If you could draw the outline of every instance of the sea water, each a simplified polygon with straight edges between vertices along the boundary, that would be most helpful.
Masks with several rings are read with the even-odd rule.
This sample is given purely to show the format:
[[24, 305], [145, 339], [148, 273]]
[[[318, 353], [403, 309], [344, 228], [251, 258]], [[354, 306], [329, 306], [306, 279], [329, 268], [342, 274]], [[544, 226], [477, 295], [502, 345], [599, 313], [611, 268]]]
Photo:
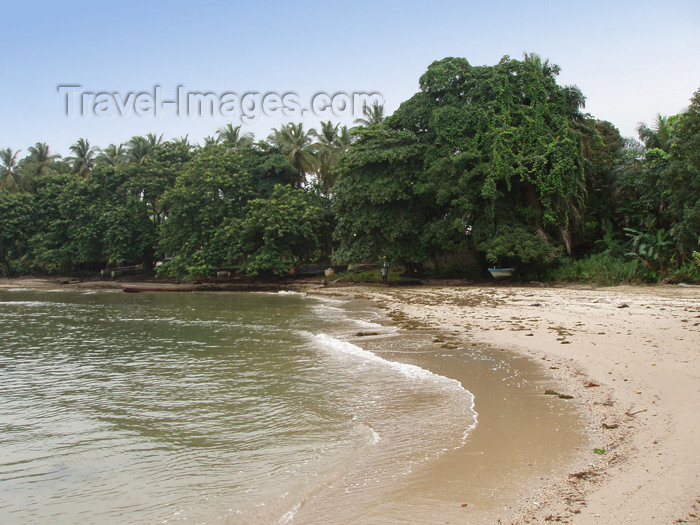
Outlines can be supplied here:
[[397, 357], [408, 342], [368, 306], [292, 294], [232, 293], [148, 293], [0, 290], [0, 523], [297, 523], [300, 515], [317, 507], [357, 518], [391, 500], [398, 488], [405, 493], [414, 475], [445, 454], [463, 447], [477, 420], [472, 394], [459, 382]]

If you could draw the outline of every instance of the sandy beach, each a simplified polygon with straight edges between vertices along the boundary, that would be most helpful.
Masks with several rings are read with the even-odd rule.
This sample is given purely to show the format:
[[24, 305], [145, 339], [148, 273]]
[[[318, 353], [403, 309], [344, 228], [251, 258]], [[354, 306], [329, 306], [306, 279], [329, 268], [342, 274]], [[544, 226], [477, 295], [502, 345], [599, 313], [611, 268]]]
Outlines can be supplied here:
[[[574, 453], [575, 459], [552, 470], [552, 475], [532, 478], [524, 485], [520, 478], [517, 487], [504, 486], [505, 501], [497, 515], [501, 523], [537, 523], [554, 522], [584, 524], [700, 523], [700, 418], [697, 413], [700, 397], [700, 286], [614, 287], [567, 287], [492, 285], [469, 285], [460, 281], [408, 287], [373, 285], [335, 287], [311, 286], [310, 293], [368, 300], [384, 311], [397, 325], [441, 334], [447, 343], [476, 343], [509, 351], [545, 368], [557, 387], [548, 393], [560, 398], [581, 413], [588, 443]], [[60, 281], [49, 279], [0, 280], [0, 288], [117, 288], [128, 283]]]
[[397, 322], [416, 321], [458, 339], [466, 339], [510, 350], [546, 364], [559, 386], [556, 393], [569, 397], [587, 417], [590, 448], [582, 452], [580, 462], [557, 479], [533, 480], [527, 497], [514, 502], [500, 520], [504, 523], [560, 522], [582, 524], [615, 523], [699, 523], [700, 508], [700, 419], [696, 410], [700, 403], [700, 288], [691, 286], [628, 287], [459, 286], [422, 286], [407, 288], [370, 286], [328, 290], [322, 293], [346, 293], [370, 299], [388, 311]]

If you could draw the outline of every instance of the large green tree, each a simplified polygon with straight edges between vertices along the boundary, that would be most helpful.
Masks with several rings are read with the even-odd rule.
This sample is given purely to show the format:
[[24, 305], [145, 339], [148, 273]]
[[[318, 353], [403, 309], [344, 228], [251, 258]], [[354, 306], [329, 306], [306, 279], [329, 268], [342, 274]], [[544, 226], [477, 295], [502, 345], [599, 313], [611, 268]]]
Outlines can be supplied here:
[[62, 196], [67, 190], [68, 185], [73, 181], [73, 177], [67, 174], [59, 174], [55, 176], [42, 176], [35, 179], [35, 189], [37, 230], [30, 240], [30, 245], [33, 256], [33, 263], [37, 269], [49, 272], [69, 271], [73, 260], [68, 247], [69, 239], [68, 232], [70, 218], [65, 216], [62, 204], [63, 200]]
[[339, 166], [340, 175], [333, 192], [333, 208], [338, 222], [335, 234], [339, 244], [335, 257], [340, 262], [375, 261], [384, 258], [391, 262], [398, 262], [410, 265], [421, 263], [428, 256], [420, 237], [426, 222], [426, 210], [416, 192], [422, 163], [423, 150], [414, 134], [407, 131], [398, 131], [379, 125], [358, 130], [358, 140], [341, 159]]
[[635, 162], [632, 158], [627, 158], [626, 143], [615, 126], [609, 122], [586, 118], [586, 129], [583, 133], [583, 150], [585, 161], [585, 210], [580, 227], [575, 233], [574, 245], [577, 256], [592, 251], [600, 251], [605, 250], [620, 251], [618, 242], [624, 238], [623, 227], [628, 226], [626, 217], [631, 211], [622, 205], [626, 198], [619, 190], [619, 173], [625, 162]]
[[700, 89], [694, 95], [687, 110], [678, 117], [674, 125], [674, 135], [668, 154], [664, 155], [657, 151], [655, 162], [659, 164], [654, 168], [660, 170], [659, 187], [665, 207], [664, 212], [673, 229], [672, 236], [675, 241], [677, 253], [680, 261], [689, 260], [700, 236]]
[[253, 195], [250, 176], [242, 167], [240, 158], [221, 145], [211, 145], [201, 150], [184, 168], [174, 184], [163, 196], [163, 205], [168, 211], [168, 215], [161, 225], [160, 247], [166, 253], [174, 257], [165, 267], [164, 271], [172, 275], [193, 277], [210, 275], [216, 267], [229, 262], [231, 247], [235, 240], [236, 225], [243, 217], [244, 207]]
[[585, 206], [585, 181], [581, 131], [587, 127], [581, 111], [585, 99], [577, 86], [559, 86], [555, 80], [560, 68], [532, 53], [517, 61], [505, 56], [496, 66], [473, 66], [464, 58], [447, 58], [433, 63], [419, 81], [421, 90], [383, 122], [364, 129], [356, 145], [341, 159], [341, 176], [334, 193], [340, 245], [337, 256], [346, 260], [376, 259], [384, 255], [395, 260], [413, 263], [470, 245], [490, 263], [510, 264], [548, 262], [573, 249], [573, 233], [582, 219]]
[[99, 190], [89, 178], [85, 179], [67, 175], [53, 175], [36, 178], [36, 194], [38, 230], [30, 242], [34, 256], [34, 263], [40, 269], [51, 272], [66, 272], [78, 269], [99, 267], [104, 260], [103, 249], [103, 230], [101, 224], [101, 216], [103, 205]]
[[90, 183], [95, 193], [95, 200], [100, 204], [97, 221], [103, 251], [102, 256], [108, 265], [135, 264], [144, 264], [148, 269], [153, 265], [157, 240], [157, 216], [153, 211], [148, 185], [154, 182], [149, 178], [150, 173], [144, 173], [141, 166], [132, 166], [118, 165], [117, 167], [99, 166], [93, 170]]
[[277, 184], [272, 195], [266, 199], [255, 199], [250, 201], [243, 220], [228, 227], [238, 229], [228, 237], [236, 239], [234, 255], [243, 259], [242, 270], [249, 275], [282, 275], [299, 264], [314, 261], [320, 258], [323, 244], [324, 216], [318, 196], [307, 190], [294, 188]]
[[256, 198], [269, 198], [277, 185], [294, 185], [298, 173], [278, 147], [262, 142], [252, 148], [243, 149], [239, 153], [240, 161], [243, 168], [250, 176], [253, 192]]
[[426, 148], [421, 184], [417, 188], [424, 202], [434, 202], [431, 216], [426, 224], [426, 231], [434, 238], [424, 240], [435, 248], [453, 246], [465, 233], [470, 234], [473, 247], [491, 263], [507, 264], [552, 261], [564, 249], [571, 253], [573, 224], [581, 215], [584, 204], [584, 175], [581, 133], [575, 129], [583, 120], [580, 113], [584, 100], [578, 87], [560, 87], [555, 80], [560, 68], [530, 53], [522, 61], [504, 57], [496, 66], [472, 66], [463, 58], [447, 58], [432, 64], [420, 80], [421, 91], [402, 105], [386, 122], [391, 127], [413, 133]]

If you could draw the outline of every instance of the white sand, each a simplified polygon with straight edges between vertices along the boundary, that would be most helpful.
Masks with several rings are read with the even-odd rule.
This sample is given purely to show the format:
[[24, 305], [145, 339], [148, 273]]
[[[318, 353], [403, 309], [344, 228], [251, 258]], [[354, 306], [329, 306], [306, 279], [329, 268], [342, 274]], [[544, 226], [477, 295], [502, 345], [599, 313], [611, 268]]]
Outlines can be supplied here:
[[[559, 522], [582, 524], [700, 523], [700, 370], [700, 287], [686, 286], [597, 288], [589, 287], [427, 286], [407, 288], [370, 286], [330, 289], [326, 293], [342, 293], [369, 298], [390, 311], [471, 340], [507, 348], [539, 360], [545, 360], [561, 385], [559, 393], [570, 394], [588, 416], [591, 450], [582, 451], [581, 464], [573, 466], [569, 475], [556, 480], [534, 482], [527, 500], [513, 502], [512, 510], [502, 517], [502, 523]], [[595, 454], [593, 448], [605, 449], [605, 454]]]

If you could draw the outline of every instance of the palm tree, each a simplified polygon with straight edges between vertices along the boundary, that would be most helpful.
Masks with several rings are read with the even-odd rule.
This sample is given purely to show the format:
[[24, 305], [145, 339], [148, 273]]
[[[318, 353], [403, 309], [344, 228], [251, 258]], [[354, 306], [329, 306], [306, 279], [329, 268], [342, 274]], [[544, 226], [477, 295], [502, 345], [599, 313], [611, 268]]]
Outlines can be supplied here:
[[29, 156], [26, 158], [29, 165], [30, 174], [33, 176], [39, 176], [54, 173], [50, 166], [55, 161], [62, 157], [58, 154], [52, 154], [48, 145], [45, 143], [36, 142], [35, 145], [28, 148]]
[[130, 139], [127, 144], [128, 146], [127, 155], [128, 161], [136, 164], [141, 165], [152, 155], [155, 146], [154, 135], [150, 134], [146, 137], [142, 136], [135, 136]]
[[539, 54], [535, 53], [523, 53], [523, 62], [530, 63], [534, 64], [537, 68], [541, 69], [544, 76], [547, 77], [553, 77], [558, 76], [561, 70], [560, 66], [550, 63], [548, 58], [543, 60]]
[[318, 139], [320, 144], [326, 145], [328, 146], [335, 145], [337, 141], [338, 135], [339, 124], [333, 124], [330, 120], [326, 122], [321, 122], [321, 131], [319, 134], [314, 128], [309, 132]]
[[126, 147], [122, 144], [117, 145], [111, 144], [106, 148], [101, 150], [95, 159], [97, 164], [105, 165], [114, 167], [121, 163], [126, 162], [127, 158]]
[[580, 88], [575, 85], [571, 85], [563, 87], [566, 101], [568, 115], [574, 118], [580, 115], [580, 110], [585, 109], [585, 102], [586, 98]]
[[648, 127], [645, 123], [640, 123], [637, 129], [640, 139], [648, 150], [654, 148], [659, 148], [668, 153], [674, 137], [676, 116], [667, 117], [657, 114], [655, 121], [652, 127]]
[[337, 179], [337, 173], [333, 172], [335, 167], [341, 154], [348, 150], [351, 142], [351, 135], [346, 125], [342, 127], [329, 121], [327, 122], [321, 122], [321, 132], [319, 133], [315, 130], [310, 131], [317, 139], [316, 148], [316, 157], [317, 159], [316, 172], [326, 190], [331, 190]]
[[342, 153], [347, 152], [353, 140], [350, 130], [345, 124], [340, 129], [340, 130], [337, 134], [338, 145]]
[[302, 123], [297, 124], [289, 123], [278, 129], [273, 129], [268, 138], [269, 142], [278, 147], [297, 171], [296, 182], [296, 187], [300, 188], [305, 180], [306, 173], [314, 171], [317, 160], [314, 154], [313, 133], [310, 131], [304, 131]]
[[576, 85], [563, 86], [563, 90], [566, 107], [566, 113], [573, 128], [579, 132], [593, 136], [598, 133], [586, 123], [586, 115], [581, 112], [585, 107], [586, 98], [581, 89]]
[[172, 143], [179, 144], [180, 144], [189, 148], [191, 145], [189, 141], [189, 134], [186, 134], [178, 139], [174, 139]]
[[142, 166], [146, 160], [152, 156], [156, 148], [162, 144], [162, 139], [163, 135], [158, 136], [153, 133], [149, 133], [145, 136], [133, 136], [127, 143], [126, 157], [128, 161]]
[[208, 136], [203, 139], [203, 147], [213, 146], [219, 143], [219, 139], [213, 136]]
[[315, 144], [316, 164], [316, 173], [326, 190], [330, 189], [335, 181], [331, 173], [338, 156], [338, 132], [339, 124], [334, 124], [330, 121], [325, 122], [321, 122], [321, 132], [319, 133], [313, 129], [309, 132], [319, 141]]
[[153, 148], [162, 144], [163, 140], [163, 134], [157, 136], [153, 133], [149, 133], [146, 135], [146, 139], [150, 145]]
[[233, 151], [252, 146], [254, 137], [252, 133], [246, 133], [242, 134], [240, 125], [234, 127], [231, 123], [230, 123], [216, 131], [219, 142], [225, 145]]
[[91, 147], [89, 143], [86, 139], [81, 138], [69, 148], [74, 155], [65, 159], [71, 162], [73, 173], [77, 174], [82, 177], [87, 177], [90, 173], [95, 164], [95, 158], [97, 151], [96, 147]]
[[363, 114], [364, 116], [355, 120], [355, 124], [362, 126], [370, 126], [381, 123], [385, 120], [384, 109], [384, 105], [375, 101], [371, 106], [364, 105], [363, 110]]
[[7, 148], [0, 150], [0, 189], [4, 189], [11, 192], [17, 192], [25, 190], [21, 175], [17, 169], [17, 157], [20, 150], [13, 152], [11, 148]]

